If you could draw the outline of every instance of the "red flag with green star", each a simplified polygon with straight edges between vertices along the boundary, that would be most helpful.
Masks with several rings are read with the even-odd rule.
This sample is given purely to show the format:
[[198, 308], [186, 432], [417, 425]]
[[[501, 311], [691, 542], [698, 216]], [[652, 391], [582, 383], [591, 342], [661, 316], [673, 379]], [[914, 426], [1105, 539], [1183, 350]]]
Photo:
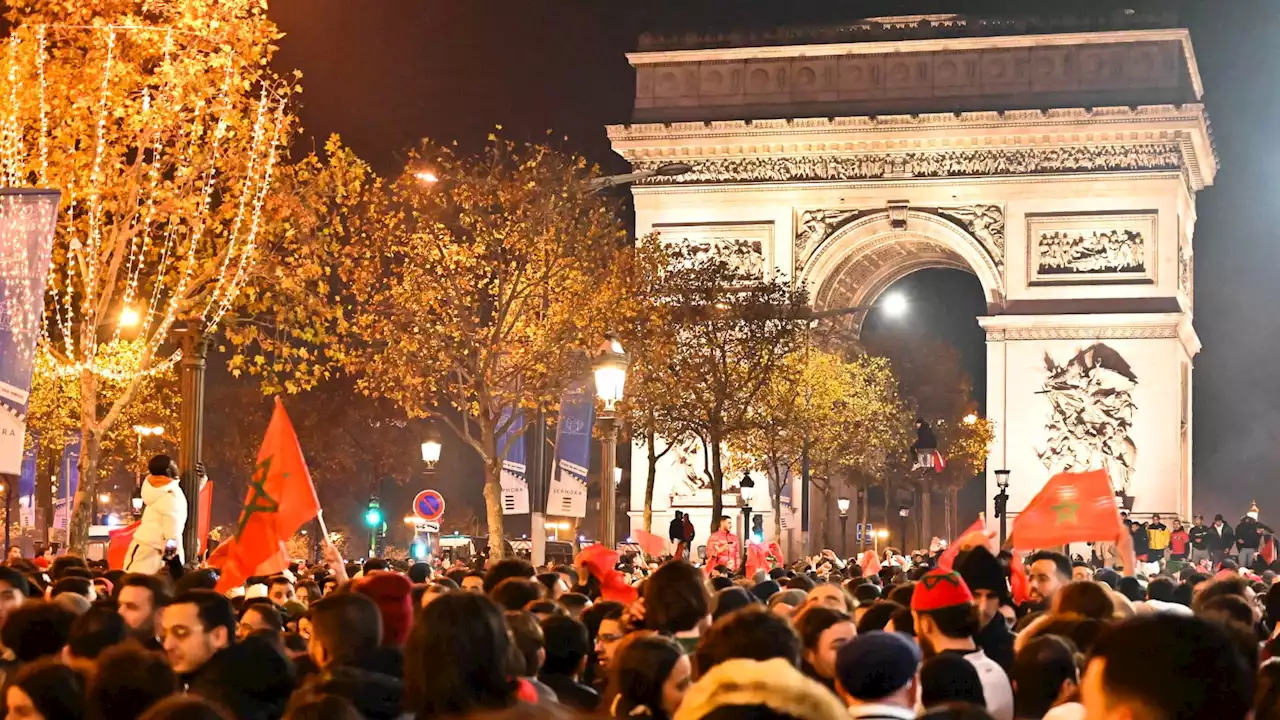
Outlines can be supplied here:
[[1074, 542], [1115, 541], [1122, 528], [1114, 493], [1105, 469], [1080, 473], [1062, 473], [1053, 477], [1014, 520], [1011, 536], [1012, 546], [1017, 549], [1051, 548]]
[[273, 414], [257, 459], [244, 507], [237, 523], [235, 536], [224, 543], [228, 548], [219, 547], [218, 558], [210, 561], [222, 570], [216, 590], [222, 592], [242, 584], [251, 576], [279, 573], [290, 565], [284, 545], [304, 523], [317, 516], [320, 506], [294, 430], [280, 400], [276, 398]]

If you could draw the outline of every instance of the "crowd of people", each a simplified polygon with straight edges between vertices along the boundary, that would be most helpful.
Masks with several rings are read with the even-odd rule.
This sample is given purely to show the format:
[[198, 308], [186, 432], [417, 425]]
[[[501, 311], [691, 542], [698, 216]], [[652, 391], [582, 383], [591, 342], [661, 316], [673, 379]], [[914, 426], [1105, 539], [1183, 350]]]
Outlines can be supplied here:
[[67, 555], [43, 567], [13, 551], [0, 571], [0, 668], [8, 717], [18, 720], [206, 718], [380, 720], [478, 716], [593, 717], [646, 720], [799, 720], [941, 718], [1002, 720], [1280, 718], [1280, 616], [1280, 590], [1269, 570], [1257, 575], [1226, 558], [1208, 575], [1192, 564], [1143, 574], [1131, 538], [1117, 537], [1122, 572], [1044, 550], [1016, 560], [980, 534], [962, 540], [949, 556], [940, 546], [901, 561], [891, 548], [878, 571], [827, 551], [794, 564], [743, 574], [728, 566], [699, 567], [681, 558], [612, 558], [606, 568], [581, 558], [574, 566], [538, 567], [512, 557], [473, 566], [424, 562], [346, 564], [331, 547], [324, 564], [298, 564], [275, 576], [254, 578], [226, 593], [216, 592], [217, 570], [169, 564], [156, 574], [123, 573]]

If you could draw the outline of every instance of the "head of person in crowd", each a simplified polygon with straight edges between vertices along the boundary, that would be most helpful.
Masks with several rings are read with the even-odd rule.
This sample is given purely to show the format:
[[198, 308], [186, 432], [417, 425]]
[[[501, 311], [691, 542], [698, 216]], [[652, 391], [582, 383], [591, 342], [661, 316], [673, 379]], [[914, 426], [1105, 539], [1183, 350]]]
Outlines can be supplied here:
[[782, 617], [791, 618], [799, 608], [803, 608], [808, 597], [804, 591], [788, 589], [772, 595], [768, 603], [770, 611]]
[[843, 646], [837, 655], [836, 670], [838, 694], [851, 707], [867, 705], [885, 705], [913, 711], [918, 697], [920, 667], [923, 660], [919, 647], [903, 635], [878, 631], [859, 634]]
[[1245, 632], [1251, 632], [1256, 619], [1256, 610], [1240, 597], [1235, 595], [1220, 595], [1198, 604], [1198, 610], [1194, 613], [1198, 617], [1225, 625], [1233, 625]]
[[320, 589], [316, 582], [309, 580], [304, 580], [297, 584], [295, 590], [295, 599], [305, 607], [309, 607], [310, 604], [317, 601], [322, 597]]
[[576, 620], [582, 620], [583, 613], [592, 606], [591, 600], [586, 594], [571, 592], [566, 592], [560, 596], [558, 602], [566, 611], [570, 617]]
[[367, 596], [357, 593], [339, 593], [321, 599], [312, 605], [309, 611], [310, 639], [308, 643], [308, 655], [318, 668], [323, 669], [338, 665], [358, 665], [380, 648], [383, 634], [382, 616], [376, 604]]
[[836, 660], [839, 650], [856, 635], [856, 629], [849, 615], [839, 610], [821, 605], [812, 605], [799, 612], [793, 619], [794, 629], [800, 638], [803, 651], [801, 670], [808, 676], [830, 687], [833, 691], [836, 673]]
[[654, 720], [670, 720], [679, 708], [691, 683], [692, 671], [689, 659], [680, 646], [670, 639], [653, 633], [636, 633], [620, 643], [615, 664], [611, 669], [608, 696], [616, 698], [610, 711], [614, 718], [648, 717]]
[[24, 665], [6, 685], [5, 698], [7, 717], [11, 720], [82, 720], [85, 716], [85, 678], [81, 672], [50, 657], [40, 661]]
[[1076, 660], [1076, 649], [1070, 641], [1057, 635], [1043, 634], [1029, 640], [1017, 654], [1010, 676], [1015, 692], [1015, 717], [1039, 720], [1052, 708], [1072, 700], [1078, 694], [1079, 676]]
[[666, 563], [650, 576], [644, 584], [645, 628], [668, 634], [691, 632], [705, 627], [710, 618], [710, 601], [701, 572], [689, 563], [681, 561]]
[[173, 695], [157, 703], [137, 720], [240, 720], [231, 717], [226, 711], [215, 703], [201, 697], [193, 695]]
[[731, 613], [717, 620], [699, 642], [694, 654], [695, 671], [699, 677], [717, 665], [732, 659], [747, 659], [761, 661], [776, 658], [784, 659], [795, 667], [799, 666], [801, 655], [800, 639], [788, 621], [759, 606], [754, 606]]
[[558, 601], [564, 594], [568, 592], [571, 586], [564, 580], [564, 576], [557, 572], [545, 572], [537, 575], [536, 579], [545, 589], [545, 597], [553, 601]]
[[566, 615], [554, 615], [541, 620], [541, 625], [545, 641], [545, 657], [540, 678], [554, 689], [561, 702], [568, 707], [583, 711], [593, 711], [598, 703], [598, 693], [579, 682], [585, 674], [590, 647], [587, 629], [582, 623]]
[[272, 576], [268, 585], [268, 597], [275, 605], [282, 606], [296, 599], [294, 584], [289, 578], [282, 575]]
[[91, 662], [106, 650], [125, 641], [128, 636], [128, 629], [120, 615], [107, 606], [94, 606], [75, 619], [71, 626], [67, 645], [64, 649], [64, 661], [70, 662], [79, 661]]
[[1202, 619], [1162, 613], [1137, 617], [1120, 623], [1098, 640], [1089, 658], [1081, 685], [1081, 699], [1087, 718], [1118, 718], [1174, 720], [1196, 720], [1203, 718], [1243, 720], [1249, 713], [1255, 682], [1250, 667], [1225, 629]]
[[888, 589], [886, 599], [904, 606], [905, 607], [910, 607], [912, 598], [916, 589], [917, 583], [913, 581], [898, 584]]
[[406, 577], [397, 573], [383, 572], [361, 578], [353, 582], [351, 587], [354, 592], [364, 595], [374, 601], [382, 615], [383, 631], [382, 643], [384, 647], [402, 647], [407, 640], [414, 617], [414, 610], [411, 600], [412, 585]]
[[611, 664], [617, 645], [627, 634], [622, 620], [626, 608], [619, 602], [605, 601], [596, 604], [583, 613], [583, 620], [591, 639], [595, 663], [603, 670], [607, 670]]
[[364, 720], [364, 718], [349, 699], [335, 694], [320, 694], [299, 692], [294, 694], [285, 712], [284, 720]]
[[9, 613], [23, 604], [29, 595], [30, 591], [30, 584], [26, 576], [11, 567], [0, 567], [0, 626], [2, 626]]
[[512, 643], [501, 609], [489, 598], [475, 593], [453, 593], [439, 598], [423, 609], [411, 632], [404, 654], [404, 709], [422, 720], [444, 716], [459, 716], [508, 708], [514, 703], [516, 686], [506, 670], [511, 659]]
[[529, 604], [526, 609], [533, 614], [540, 622], [549, 617], [555, 615], [563, 615], [567, 616], [568, 612], [559, 604], [550, 600], [539, 600]]
[[411, 583], [415, 584], [423, 584], [432, 579], [433, 572], [430, 564], [426, 562], [414, 562], [408, 569], [406, 574]]
[[219, 651], [231, 646], [235, 642], [237, 622], [234, 609], [229, 599], [211, 590], [192, 590], [175, 596], [162, 615], [163, 646], [172, 668], [180, 675], [189, 675], [196, 672]]
[[130, 574], [122, 578], [117, 589], [117, 603], [118, 611], [135, 638], [142, 642], [155, 642], [159, 628], [159, 617], [163, 609], [172, 600], [168, 583], [160, 577], [140, 574]]
[[712, 620], [715, 620], [737, 610], [759, 604], [758, 600], [744, 588], [734, 586], [718, 591], [713, 598]]
[[853, 612], [854, 602], [852, 598], [840, 585], [831, 583], [821, 583], [808, 592], [807, 605], [822, 605], [846, 613]]
[[1147, 599], [1167, 603], [1171, 603], [1175, 602], [1175, 593], [1176, 587], [1173, 581], [1166, 577], [1158, 577], [1151, 580], [1147, 587]]
[[902, 610], [909, 610], [904, 605], [888, 600], [878, 600], [866, 609], [856, 623], [858, 634], [879, 630], [884, 630], [896, 613]]
[[1077, 582], [1084, 581], [1089, 581], [1093, 580], [1094, 574], [1094, 570], [1087, 562], [1081, 561], [1074, 561], [1072, 564], [1072, 580]]
[[55, 581], [50, 592], [50, 597], [55, 598], [62, 594], [73, 593], [80, 595], [92, 602], [97, 599], [97, 594], [91, 579], [82, 577], [64, 577]]
[[459, 581], [460, 588], [465, 591], [472, 592], [484, 593], [485, 574], [478, 571], [470, 571], [462, 575]]
[[1002, 600], [1008, 596], [1008, 587], [1004, 571], [999, 562], [986, 547], [978, 546], [967, 552], [955, 569], [964, 580], [973, 595], [974, 603], [978, 610], [980, 627], [984, 627], [992, 621], [998, 613]]
[[505, 610], [517, 611], [526, 609], [530, 604], [543, 599], [545, 590], [543, 585], [535, 580], [520, 578], [508, 578], [502, 582], [489, 593], [490, 597], [501, 607]]
[[510, 633], [514, 647], [513, 657], [518, 659], [517, 667], [513, 668], [513, 675], [528, 677], [536, 677], [540, 672], [546, 656], [546, 641], [540, 623], [530, 612], [521, 610], [506, 610], [503, 615]]
[[295, 667], [285, 654], [277, 636], [256, 633], [214, 654], [189, 681], [188, 692], [205, 697], [223, 706], [237, 719], [252, 720], [267, 720], [281, 716], [295, 686]]
[[0, 643], [14, 654], [17, 660], [27, 663], [41, 658], [60, 655], [70, 635], [70, 629], [76, 618], [75, 614], [59, 605], [51, 602], [33, 601], [25, 604], [10, 613], [4, 625], [0, 629]]
[[283, 632], [283, 620], [280, 612], [269, 600], [264, 599], [260, 601], [254, 601], [247, 603], [241, 613], [237, 627], [237, 639], [242, 639], [256, 632], [266, 632], [277, 636]]
[[816, 581], [806, 575], [799, 574], [789, 578], [786, 584], [787, 589], [799, 590], [807, 594], [810, 591], [817, 585]]
[[96, 670], [91, 676], [86, 697], [91, 720], [134, 720], [160, 701], [178, 691], [178, 679], [163, 657], [157, 653], [146, 651], [136, 644], [131, 643], [108, 648], [99, 655]]
[[1032, 602], [1043, 608], [1049, 607], [1056, 593], [1071, 582], [1073, 573], [1071, 562], [1063, 553], [1041, 550], [1028, 557], [1028, 568], [1029, 594]]
[[920, 681], [921, 703], [924, 708], [928, 709], [953, 703], [962, 703], [983, 707], [987, 706], [981, 678], [976, 667], [961, 655], [950, 653], [943, 653], [924, 660], [920, 669]]
[[[75, 555], [64, 555], [56, 558], [50, 567], [49, 574], [55, 581], [64, 577], [72, 576], [89, 577], [88, 570], [88, 565], [84, 559]], [[84, 574], [80, 574], [82, 570]]]
[[516, 558], [507, 558], [496, 562], [483, 576], [483, 592], [490, 595], [501, 582], [510, 578], [531, 579], [535, 578], [536, 572], [532, 565], [526, 561]]
[[940, 570], [933, 570], [925, 576], [913, 596], [911, 609], [914, 630], [927, 656], [950, 649], [958, 649], [964, 645], [972, 646], [972, 637], [980, 630], [978, 612], [973, 603], [972, 595], [962, 578], [957, 573]]
[[1057, 615], [1073, 614], [1100, 620], [1109, 620], [1114, 616], [1115, 609], [1111, 593], [1096, 582], [1070, 582], [1055, 593], [1052, 603], [1052, 612]]

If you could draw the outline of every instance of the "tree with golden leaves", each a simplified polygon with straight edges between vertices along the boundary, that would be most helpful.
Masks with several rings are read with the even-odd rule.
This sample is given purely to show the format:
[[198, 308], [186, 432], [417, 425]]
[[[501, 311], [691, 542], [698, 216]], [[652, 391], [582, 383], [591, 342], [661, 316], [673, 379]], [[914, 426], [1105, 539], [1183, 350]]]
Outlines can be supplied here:
[[[262, 216], [272, 192], [277, 158], [295, 124], [287, 106], [292, 84], [273, 74], [269, 64], [280, 35], [261, 0], [82, 0], [17, 0], [8, 4], [7, 68], [0, 75], [0, 178], [7, 187], [40, 186], [63, 190], [40, 351], [48, 372], [78, 381], [79, 429], [82, 434], [81, 482], [70, 527], [70, 546], [77, 551], [85, 550], [92, 497], [97, 490], [102, 443], [152, 376], [166, 371], [178, 359], [171, 331], [180, 326], [211, 333], [236, 305], [260, 255], [259, 241], [273, 232]], [[108, 362], [111, 347], [121, 341], [137, 344], [128, 364]]]
[[[636, 255], [632, 252], [613, 202], [595, 193], [594, 170], [580, 157], [567, 155], [542, 145], [518, 144], [493, 137], [480, 155], [463, 157], [450, 148], [425, 144], [409, 169], [386, 189], [384, 199], [343, 255], [341, 273], [351, 301], [343, 307], [351, 325], [343, 350], [362, 390], [393, 400], [412, 417], [434, 417], [479, 454], [485, 464], [484, 494], [489, 535], [503, 536], [500, 441], [520, 416], [542, 410], [552, 416], [566, 386], [589, 371], [589, 358], [609, 332], [631, 324], [644, 305], [634, 292]], [[438, 181], [426, 182], [426, 167]]]

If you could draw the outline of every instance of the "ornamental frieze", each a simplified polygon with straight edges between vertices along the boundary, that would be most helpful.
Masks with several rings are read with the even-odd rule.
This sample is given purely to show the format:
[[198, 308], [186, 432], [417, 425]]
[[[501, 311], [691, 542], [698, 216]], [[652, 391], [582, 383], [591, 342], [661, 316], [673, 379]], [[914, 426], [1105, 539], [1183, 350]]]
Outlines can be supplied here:
[[[906, 206], [902, 208], [933, 214], [948, 220], [964, 228], [977, 239], [990, 256], [998, 271], [1002, 273], [1005, 259], [1005, 225], [1003, 208], [999, 205], [977, 204], [966, 206], [929, 207]], [[837, 210], [825, 209], [801, 211], [793, 249], [796, 266], [796, 277], [801, 275], [818, 249], [839, 230], [859, 219], [877, 212], [885, 212], [884, 208], [858, 210], [854, 209]]]
[[[650, 177], [640, 182], [647, 185], [693, 184], [739, 182], [780, 182], [987, 176], [1084, 172], [1181, 170], [1182, 154], [1178, 145], [1170, 143], [1157, 144], [963, 150], [926, 152], [872, 153], [836, 156], [822, 155], [766, 156], [700, 159], [690, 161], [693, 169], [681, 175]], [[636, 171], [652, 170], [668, 162], [664, 157], [635, 161]]]

